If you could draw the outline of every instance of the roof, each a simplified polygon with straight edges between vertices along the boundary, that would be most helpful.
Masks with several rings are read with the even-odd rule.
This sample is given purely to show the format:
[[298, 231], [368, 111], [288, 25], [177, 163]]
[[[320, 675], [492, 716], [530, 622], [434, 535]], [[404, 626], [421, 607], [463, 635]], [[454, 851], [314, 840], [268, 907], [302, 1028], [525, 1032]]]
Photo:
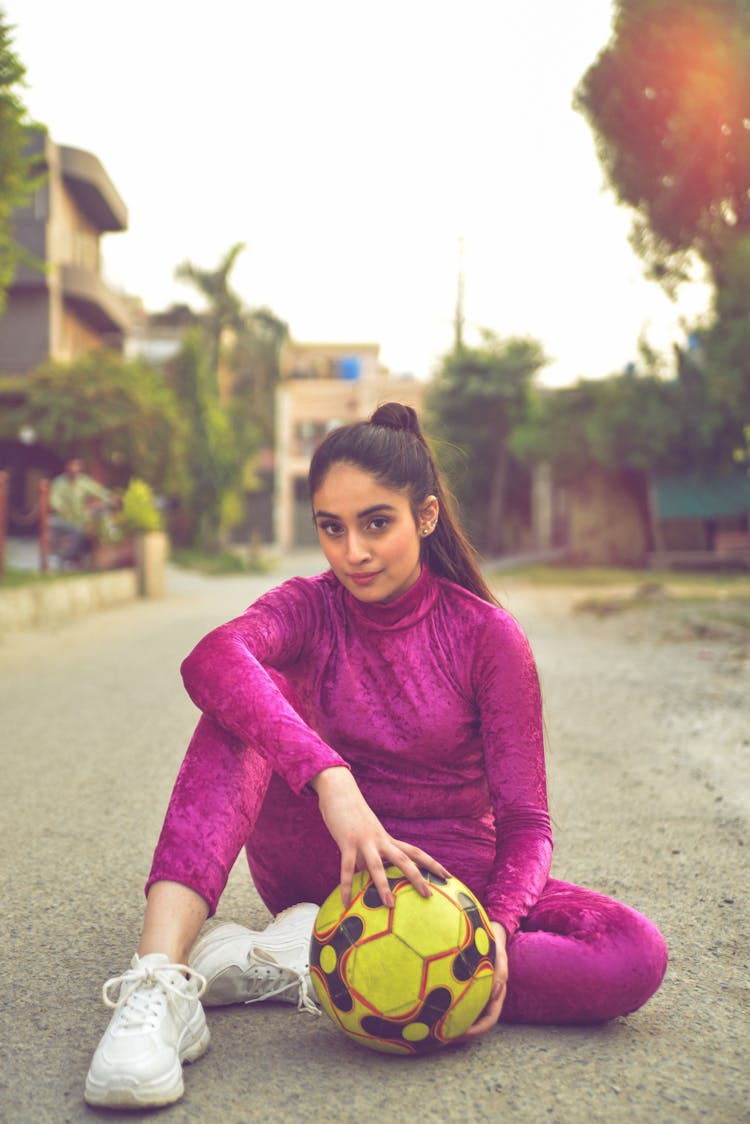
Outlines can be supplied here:
[[100, 232], [126, 230], [128, 221], [127, 209], [99, 159], [88, 151], [68, 146], [58, 146], [62, 175], [69, 190], [84, 213]]
[[659, 521], [702, 519], [742, 515], [750, 512], [750, 475], [744, 473], [726, 477], [690, 475], [675, 477], [658, 477], [653, 482], [656, 516]]

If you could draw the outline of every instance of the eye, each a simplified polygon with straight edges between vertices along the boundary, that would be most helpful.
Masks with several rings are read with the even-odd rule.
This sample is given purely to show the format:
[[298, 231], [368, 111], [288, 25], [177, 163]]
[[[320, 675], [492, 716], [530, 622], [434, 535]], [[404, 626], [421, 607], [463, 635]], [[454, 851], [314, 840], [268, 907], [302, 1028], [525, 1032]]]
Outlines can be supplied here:
[[377, 532], [385, 530], [390, 524], [391, 520], [385, 516], [376, 516], [370, 520], [367, 526], [369, 530]]
[[318, 530], [328, 537], [335, 537], [341, 534], [343, 530], [342, 526], [338, 522], [330, 521], [320, 522], [317, 524]]

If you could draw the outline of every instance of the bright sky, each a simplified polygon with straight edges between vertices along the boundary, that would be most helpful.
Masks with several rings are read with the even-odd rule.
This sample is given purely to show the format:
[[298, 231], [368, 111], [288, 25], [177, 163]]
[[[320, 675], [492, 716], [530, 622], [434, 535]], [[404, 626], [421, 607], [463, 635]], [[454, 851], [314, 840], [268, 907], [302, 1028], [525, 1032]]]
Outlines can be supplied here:
[[248, 244], [232, 275], [235, 287], [249, 306], [266, 305], [286, 321], [297, 340], [376, 341], [390, 369], [426, 376], [452, 340], [461, 239], [464, 245], [466, 338], [479, 326], [539, 339], [554, 361], [544, 381], [563, 383], [620, 370], [636, 356], [639, 335], [663, 351], [686, 336], [679, 319], [706, 308], [707, 294], [697, 285], [675, 308], [656, 285], [647, 283], [627, 241], [629, 218], [605, 189], [589, 128], [571, 106], [573, 88], [610, 35], [610, 0], [541, 0], [528, 4], [478, 0], [278, 0], [0, 0], [27, 72], [26, 106], [56, 140], [97, 154], [129, 209], [129, 230], [104, 238], [105, 272], [110, 283], [140, 297], [152, 312], [179, 300], [199, 304], [190, 287], [174, 280], [174, 268], [185, 259], [212, 269], [236, 241]]

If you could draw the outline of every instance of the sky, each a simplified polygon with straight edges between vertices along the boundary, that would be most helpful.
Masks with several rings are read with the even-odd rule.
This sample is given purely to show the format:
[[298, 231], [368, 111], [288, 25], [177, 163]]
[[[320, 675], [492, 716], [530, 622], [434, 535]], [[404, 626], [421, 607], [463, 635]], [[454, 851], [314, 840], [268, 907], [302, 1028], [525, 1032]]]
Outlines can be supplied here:
[[610, 0], [503, 2], [496, 0], [304, 0], [64, 0], [0, 0], [27, 76], [23, 99], [32, 118], [46, 125], [54, 142], [90, 150], [100, 159], [129, 210], [129, 230], [103, 238], [104, 273], [112, 286], [140, 298], [150, 312], [180, 301], [201, 307], [196, 292], [173, 274], [185, 259], [210, 270], [236, 242], [246, 243], [231, 279], [246, 305], [271, 307], [299, 341], [378, 342], [383, 362], [393, 371], [427, 377], [452, 343], [459, 270], [463, 266], [465, 336], [474, 343], [481, 328], [540, 340], [551, 361], [543, 380], [556, 386], [620, 371], [637, 358], [639, 336], [667, 355], [686, 336], [684, 324], [708, 308], [708, 292], [699, 283], [685, 290], [676, 306], [651, 282], [628, 244], [630, 217], [606, 188], [588, 124], [571, 106], [574, 88], [611, 35]]

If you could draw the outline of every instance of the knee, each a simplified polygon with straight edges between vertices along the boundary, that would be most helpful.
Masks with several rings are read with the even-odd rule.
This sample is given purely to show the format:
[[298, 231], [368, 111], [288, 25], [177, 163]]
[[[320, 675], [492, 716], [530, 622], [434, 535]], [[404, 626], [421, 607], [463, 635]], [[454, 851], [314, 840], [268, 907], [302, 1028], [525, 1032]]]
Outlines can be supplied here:
[[652, 921], [623, 905], [619, 927], [601, 934], [599, 941], [589, 944], [585, 954], [588, 980], [586, 989], [590, 1005], [586, 1021], [599, 1022], [630, 1014], [643, 1006], [657, 991], [665, 975], [668, 957], [666, 942]]
[[625, 1015], [639, 1009], [653, 996], [660, 986], [665, 975], [668, 961], [668, 950], [664, 938], [658, 929], [650, 920], [632, 910], [632, 923], [625, 937], [626, 943], [623, 958], [626, 968], [623, 984], [624, 1009], [619, 1013]]
[[596, 920], [590, 911], [585, 925], [571, 926], [569, 932], [529, 931], [518, 933], [509, 946], [509, 980], [507, 1008], [503, 1013], [505, 1021], [556, 1024], [597, 1024], [632, 1013], [644, 1005], [657, 990], [663, 979], [667, 963], [667, 949], [661, 933], [648, 919], [626, 906], [607, 900], [597, 912]]

